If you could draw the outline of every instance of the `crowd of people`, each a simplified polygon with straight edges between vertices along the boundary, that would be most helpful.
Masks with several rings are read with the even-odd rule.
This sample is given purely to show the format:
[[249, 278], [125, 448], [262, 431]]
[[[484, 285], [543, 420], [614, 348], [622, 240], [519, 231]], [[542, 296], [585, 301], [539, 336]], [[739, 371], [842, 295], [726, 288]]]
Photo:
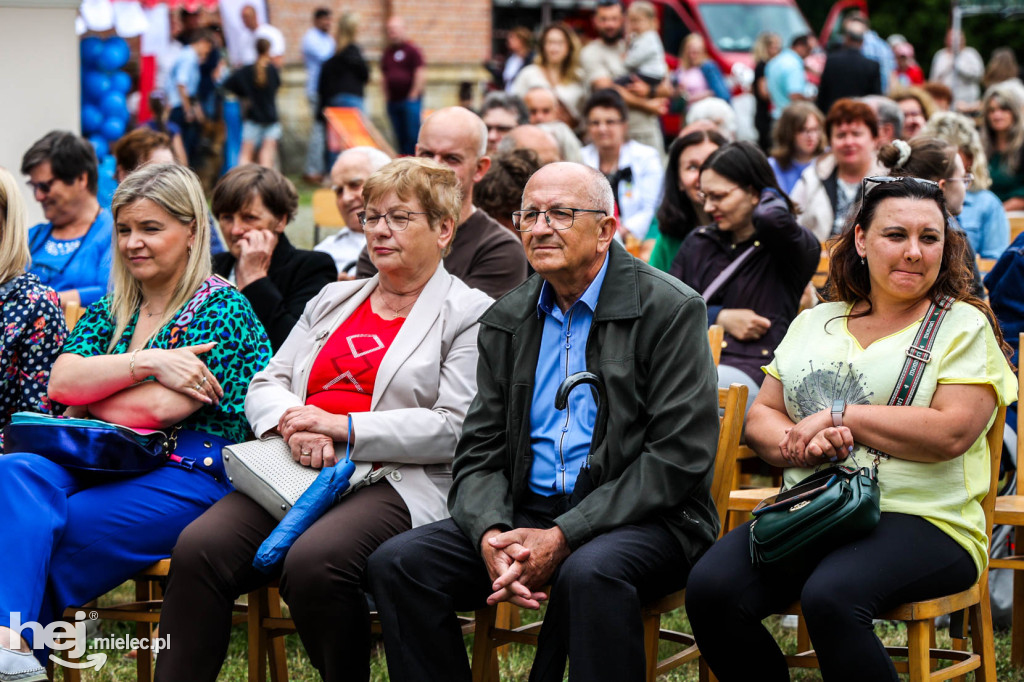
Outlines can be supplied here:
[[[135, 477], [84, 474], [53, 461], [43, 443], [0, 446], [0, 511], [8, 521], [0, 573], [0, 682], [46, 680], [32, 633], [11, 630], [12, 615], [48, 625], [161, 558], [172, 557], [159, 627], [174, 643], [156, 659], [157, 680], [216, 680], [227, 651], [233, 601], [276, 578], [307, 653], [324, 680], [370, 679], [369, 592], [379, 612], [391, 680], [470, 679], [457, 613], [500, 602], [547, 611], [530, 679], [573, 680], [644, 679], [642, 605], [684, 587], [694, 635], [710, 668], [720, 680], [789, 679], [784, 658], [760, 621], [799, 598], [827, 680], [898, 678], [871, 621], [893, 605], [963, 590], [978, 580], [989, 556], [981, 503], [989, 485], [986, 434], [999, 408], [1015, 401], [1015, 336], [1024, 326], [1024, 236], [1011, 244], [1007, 212], [1024, 208], [1024, 98], [1006, 53], [979, 69], [969, 48], [936, 54], [932, 89], [901, 36], [882, 40], [858, 12], [843, 23], [843, 44], [823, 60], [810, 36], [759, 38], [750, 122], [699, 35], [684, 40], [677, 69], [668, 70], [650, 3], [601, 0], [594, 13], [595, 39], [585, 46], [566, 23], [530, 30], [511, 30], [503, 84], [478, 109], [445, 106], [420, 121], [426, 62], [398, 17], [389, 19], [382, 70], [399, 159], [367, 146], [326, 154], [323, 107], [363, 107], [368, 69], [357, 43], [358, 17], [317, 10], [303, 44], [314, 124], [306, 173], [329, 178], [345, 226], [309, 251], [292, 245], [284, 231], [296, 217], [300, 195], [272, 158], [282, 130], [273, 104], [284, 40], [248, 6], [241, 17], [250, 42], [229, 48], [230, 76], [207, 68], [209, 78], [246, 102], [238, 165], [217, 179], [209, 203], [190, 161], [202, 144], [202, 71], [219, 41], [206, 27], [191, 27], [168, 75], [167, 116], [127, 134], [115, 147], [118, 186], [108, 207], [97, 198], [97, 159], [88, 141], [58, 130], [29, 145], [20, 167], [46, 219], [30, 229], [14, 175], [0, 168], [0, 427], [24, 410], [174, 432], [175, 448], [163, 465]], [[873, 532], [791, 572], [751, 564], [749, 522], [722, 536], [710, 491], [718, 438], [716, 389], [739, 383], [749, 387], [745, 442], [791, 486], [822, 464], [876, 459], [882, 520]], [[258, 501], [232, 488], [220, 460], [223, 445], [279, 436], [299, 465], [320, 470], [349, 457], [388, 474], [343, 498], [298, 538], [280, 567], [268, 574], [253, 567], [254, 555], [278, 522]], [[947, 312], [910, 405], [885, 404], [919, 325], [936, 305]], [[683, 102], [686, 123], [667, 145], [659, 119], [672, 102]], [[562, 392], [570, 375], [595, 373], [604, 390]], [[712, 361], [708, 325], [724, 328], [720, 363]], [[810, 280], [827, 255], [829, 281], [819, 290]], [[975, 256], [1000, 260], [983, 282]], [[62, 310], [88, 308], [70, 330]], [[739, 635], [751, 654], [737, 658], [730, 647]]]

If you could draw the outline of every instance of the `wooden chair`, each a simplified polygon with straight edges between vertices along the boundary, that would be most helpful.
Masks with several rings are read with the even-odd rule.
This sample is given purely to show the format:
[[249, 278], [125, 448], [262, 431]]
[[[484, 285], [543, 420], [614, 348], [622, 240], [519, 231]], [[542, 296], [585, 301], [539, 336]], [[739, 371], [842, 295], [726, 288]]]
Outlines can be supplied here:
[[[75, 611], [83, 611], [97, 615], [97, 619], [134, 622], [136, 626], [135, 638], [153, 640], [160, 617], [160, 609], [162, 605], [162, 581], [167, 577], [171, 563], [171, 559], [163, 559], [143, 570], [132, 579], [135, 584], [135, 600], [104, 607], [91, 606], [67, 608], [64, 613], [65, 620], [73, 623]], [[136, 653], [137, 682], [151, 682], [153, 678], [153, 667], [154, 659], [152, 650], [148, 648], [139, 648]], [[235, 604], [234, 609], [233, 624], [239, 624], [245, 621], [246, 604]], [[65, 682], [80, 682], [80, 671], [72, 668], [63, 668]]]
[[[642, 608], [646, 659], [646, 680], [653, 682], [659, 676], [685, 663], [698, 659], [700, 654], [693, 637], [688, 634], [659, 628], [661, 615], [682, 607], [685, 599], [685, 590], [680, 590]], [[745, 385], [733, 384], [727, 389], [719, 389], [719, 407], [723, 409], [711, 492], [723, 524], [728, 493], [733, 484], [733, 463], [738, 449], [746, 407], [748, 389]], [[514, 643], [535, 645], [542, 622], [511, 628], [504, 628], [496, 624], [497, 608], [489, 607], [477, 612], [477, 626], [473, 648], [472, 670], [474, 682], [498, 682], [496, 651], [499, 646]], [[659, 660], [659, 645], [662, 640], [684, 647], [664, 660]], [[706, 679], [706, 671], [702, 665], [701, 678]]]
[[1013, 242], [1021, 232], [1024, 232], [1024, 211], [1015, 211], [1007, 213], [1010, 225], [1010, 242]]
[[995, 266], [998, 260], [994, 258], [983, 258], [979, 256], [976, 256], [976, 262], [979, 272], [984, 275], [990, 272]]
[[[1011, 645], [1011, 664], [1018, 669], [1024, 669], [1024, 571], [1024, 548], [1020, 547], [1024, 542], [1024, 534], [1021, 530], [1024, 525], [1024, 495], [1020, 494], [1018, 478], [1018, 494], [997, 497], [995, 503], [994, 524], [1014, 526], [1015, 543], [1013, 556], [990, 560], [990, 568], [1014, 570], [1013, 579], [1013, 591]], [[1024, 463], [1024, 438], [1021, 433], [1020, 419], [1018, 416], [1016, 459], [1018, 468]], [[1024, 373], [1018, 367], [1018, 414], [1024, 398], [1024, 385], [1020, 383], [1024, 377]], [[1024, 332], [1019, 337], [1019, 342], [1024, 342]]]
[[67, 326], [69, 331], [74, 328], [78, 321], [86, 312], [87, 308], [77, 303], [69, 302], [64, 308], [64, 312]]
[[[909, 675], [911, 682], [946, 680], [975, 671], [975, 682], [996, 682], [994, 641], [988, 585], [988, 569], [986, 568], [975, 585], [962, 592], [931, 600], [907, 603], [880, 615], [881, 620], [906, 622], [908, 646], [904, 647], [885, 647], [892, 657], [906, 657], [907, 661], [894, 661], [897, 671]], [[990, 489], [982, 501], [986, 522], [986, 533], [990, 541], [996, 501], [1006, 408], [1000, 407], [986, 437], [991, 455]], [[934, 643], [934, 618], [964, 611], [968, 613], [971, 631], [972, 651], [966, 651], [966, 637], [953, 639], [954, 649], [936, 649]], [[804, 630], [798, 637], [799, 653], [786, 657], [790, 667], [818, 668], [818, 661]], [[800, 615], [799, 605], [795, 604], [787, 613]], [[935, 669], [936, 661], [951, 661], [949, 665]]]
[[724, 338], [724, 328], [718, 324], [709, 325], [708, 334], [708, 338], [715, 366], [718, 367], [720, 361]]
[[338, 208], [334, 191], [327, 188], [315, 189], [312, 195], [312, 202], [314, 229], [314, 246], [321, 241], [321, 228], [334, 229], [339, 229], [347, 226]]
[[812, 277], [811, 282], [815, 288], [820, 289], [824, 286], [828, 278], [829, 264], [829, 255], [826, 253], [820, 257], [818, 266], [815, 273]]

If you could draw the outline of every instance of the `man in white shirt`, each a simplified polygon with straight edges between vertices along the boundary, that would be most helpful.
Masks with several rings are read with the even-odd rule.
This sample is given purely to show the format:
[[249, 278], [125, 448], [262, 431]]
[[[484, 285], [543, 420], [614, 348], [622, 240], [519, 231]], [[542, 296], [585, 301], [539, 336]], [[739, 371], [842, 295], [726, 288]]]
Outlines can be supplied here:
[[624, 238], [627, 233], [642, 241], [646, 238], [661, 192], [664, 174], [658, 149], [627, 139], [628, 127], [626, 104], [615, 89], [603, 89], [593, 93], [584, 106], [584, 114], [591, 143], [582, 149], [583, 163], [602, 172], [608, 178], [614, 192], [619, 221], [619, 235]]
[[335, 53], [336, 43], [330, 33], [331, 23], [331, 10], [325, 7], [315, 9], [313, 16], [313, 25], [306, 32], [302, 40], [302, 53], [307, 75], [306, 96], [310, 104], [312, 124], [303, 179], [313, 184], [319, 185], [323, 177], [325, 168], [325, 130], [323, 122], [318, 119], [318, 83], [322, 64]]
[[257, 56], [255, 44], [258, 39], [265, 38], [270, 44], [270, 55], [275, 66], [280, 70], [283, 66], [283, 61], [286, 45], [283, 33], [278, 29], [268, 23], [260, 23], [255, 7], [250, 4], [243, 7], [241, 14], [242, 21], [246, 31], [241, 32], [240, 36], [243, 41], [237, 54], [239, 61], [236, 67], [252, 64], [256, 61]]
[[953, 91], [953, 105], [956, 111], [970, 113], [977, 111], [980, 105], [981, 89], [980, 83], [985, 69], [984, 61], [978, 52], [972, 47], [966, 45], [966, 39], [963, 33], [959, 33], [959, 46], [954, 65], [953, 44], [953, 32], [951, 28], [946, 34], [945, 46], [934, 55], [931, 66], [930, 79], [944, 84]]
[[641, 81], [627, 87], [616, 85], [614, 80], [628, 74], [624, 61], [627, 46], [623, 36], [624, 30], [625, 12], [621, 0], [599, 0], [593, 19], [597, 37], [585, 46], [580, 53], [581, 64], [585, 72], [586, 80], [592, 91], [608, 88], [616, 89], [627, 105], [630, 137], [640, 143], [661, 150], [663, 146], [663, 139], [658, 116], [667, 109], [667, 100], [661, 97], [650, 98], [649, 93], [637, 94], [641, 90], [646, 91], [651, 87]]
[[365, 181], [373, 173], [391, 160], [384, 152], [372, 147], [355, 147], [344, 151], [340, 154], [331, 170], [331, 179], [339, 211], [345, 222], [345, 227], [317, 244], [314, 249], [330, 254], [334, 258], [339, 275], [339, 280], [353, 279], [359, 254], [366, 246], [363, 228], [358, 216], [364, 206], [362, 192]]

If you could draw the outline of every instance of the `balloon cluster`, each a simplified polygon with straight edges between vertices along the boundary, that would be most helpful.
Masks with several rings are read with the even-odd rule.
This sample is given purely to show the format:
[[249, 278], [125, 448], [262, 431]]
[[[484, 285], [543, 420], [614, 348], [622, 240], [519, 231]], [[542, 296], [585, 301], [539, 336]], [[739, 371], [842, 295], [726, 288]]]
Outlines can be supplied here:
[[83, 39], [80, 44], [82, 72], [82, 89], [81, 125], [83, 133], [95, 147], [97, 157], [102, 158], [108, 154], [110, 145], [125, 134], [129, 116], [126, 100], [132, 86], [131, 76], [122, 69], [131, 57], [128, 43], [120, 37], [100, 38], [92, 36]]

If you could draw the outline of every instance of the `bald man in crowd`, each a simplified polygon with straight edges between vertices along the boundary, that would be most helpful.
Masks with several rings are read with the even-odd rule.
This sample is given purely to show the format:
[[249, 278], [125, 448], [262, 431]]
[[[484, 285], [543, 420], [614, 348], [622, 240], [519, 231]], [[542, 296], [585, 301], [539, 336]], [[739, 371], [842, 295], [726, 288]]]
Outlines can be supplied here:
[[[470, 286], [481, 290], [497, 299], [526, 280], [527, 262], [522, 246], [516, 236], [473, 205], [473, 188], [490, 167], [490, 158], [486, 155], [487, 129], [482, 119], [464, 107], [449, 107], [438, 110], [423, 122], [415, 149], [417, 156], [434, 160], [452, 169], [458, 178], [463, 197], [460, 220], [450, 253], [443, 259], [446, 270]], [[365, 249], [358, 258], [357, 277], [371, 277], [376, 272]]]
[[498, 154], [509, 152], [516, 149], [528, 149], [534, 151], [541, 165], [564, 160], [561, 155], [557, 141], [553, 136], [538, 126], [529, 124], [515, 127], [505, 136], [499, 144], [497, 150]]
[[364, 183], [368, 177], [391, 160], [387, 154], [373, 147], [356, 147], [345, 150], [340, 154], [331, 170], [330, 176], [339, 212], [345, 223], [345, 227], [317, 244], [313, 250], [326, 252], [334, 258], [340, 280], [349, 280], [354, 278], [358, 258], [366, 246], [363, 228], [358, 216], [364, 206], [362, 192]]
[[529, 117], [529, 123], [536, 124], [545, 122], [558, 121], [558, 101], [554, 92], [547, 87], [535, 87], [528, 90], [523, 98]]

